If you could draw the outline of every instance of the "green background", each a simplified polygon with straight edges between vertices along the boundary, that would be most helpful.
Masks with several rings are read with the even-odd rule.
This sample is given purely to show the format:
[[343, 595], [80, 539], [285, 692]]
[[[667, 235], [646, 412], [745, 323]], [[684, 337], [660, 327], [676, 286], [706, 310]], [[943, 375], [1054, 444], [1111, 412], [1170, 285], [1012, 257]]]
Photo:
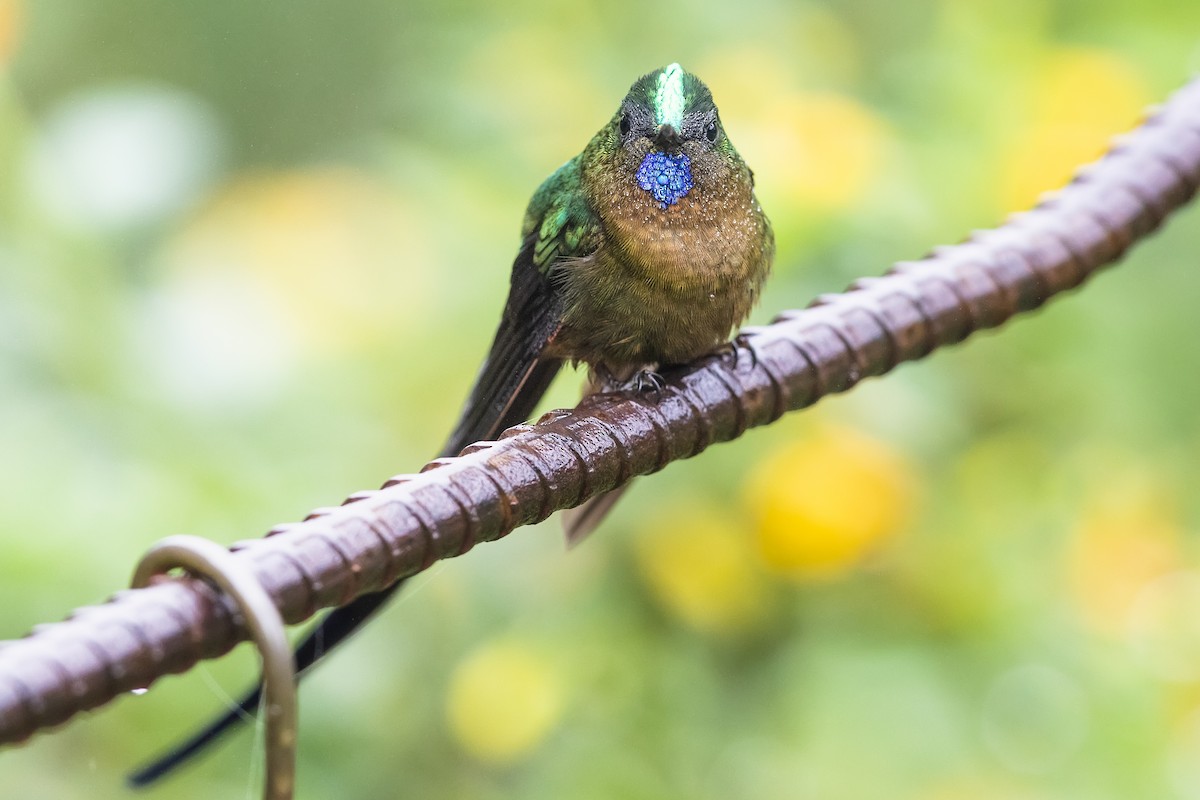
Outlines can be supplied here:
[[[1190, 1], [908, 2], [657, 4], [199, 2], [0, 0], [0, 638], [14, 638], [124, 587], [139, 553], [161, 536], [188, 532], [230, 544], [423, 464], [450, 428], [498, 317], [524, 204], [541, 179], [584, 146], [638, 75], [676, 59], [708, 81], [778, 233], [778, 262], [755, 321], [999, 221], [1057, 185], [1200, 66], [1200, 5]], [[1200, 574], [1197, 570], [1200, 362], [1195, 343], [1200, 215], [1190, 208], [1086, 290], [1028, 318], [640, 482], [597, 536], [567, 554], [555, 519], [432, 569], [303, 688], [299, 798], [1063, 798], [1200, 797]], [[123, 797], [122, 774], [238, 694], [257, 669], [244, 648], [0, 755], [4, 797]], [[145, 797], [257, 797], [262, 746], [245, 730], [200, 765]], [[817, 525], [797, 462], [821, 463], [845, 514]], [[859, 467], [900, 498], [865, 522]], [[546, 405], [571, 405], [582, 378], [566, 374]], [[828, 562], [827, 537], [857, 530], [844, 555]], [[786, 565], [770, 544], [808, 542]]]

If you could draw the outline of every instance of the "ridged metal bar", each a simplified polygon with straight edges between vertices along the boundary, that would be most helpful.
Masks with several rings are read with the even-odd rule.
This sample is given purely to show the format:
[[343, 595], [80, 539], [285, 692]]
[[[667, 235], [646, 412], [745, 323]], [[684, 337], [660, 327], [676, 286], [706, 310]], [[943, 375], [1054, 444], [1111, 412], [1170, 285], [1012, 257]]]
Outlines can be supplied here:
[[[859, 280], [845, 293], [820, 297], [810, 308], [786, 313], [742, 339], [735, 357], [711, 357], [667, 375], [667, 386], [658, 394], [593, 395], [574, 410], [553, 412], [535, 424], [514, 427], [498, 441], [470, 446], [461, 457], [434, 461], [419, 473], [391, 478], [380, 490], [355, 493], [341, 507], [317, 509], [303, 522], [277, 527], [265, 538], [235, 545], [290, 623], [300, 623], [322, 608], [338, 605], [548, 516], [676, 460], [688, 457], [871, 377], [1035, 308], [1109, 264], [1191, 198], [1200, 183], [1200, 83], [1182, 88], [1138, 130], [1120, 139], [1103, 160], [1083, 170], [1069, 187], [995, 230], [979, 232], [962, 244], [938, 249], [922, 261], [899, 263], [884, 277]], [[222, 654], [246, 637], [230, 607], [204, 582], [183, 578], [119, 594], [103, 605], [81, 609], [63, 623], [38, 627], [28, 637], [0, 645], [0, 743], [17, 742], [158, 679]]]

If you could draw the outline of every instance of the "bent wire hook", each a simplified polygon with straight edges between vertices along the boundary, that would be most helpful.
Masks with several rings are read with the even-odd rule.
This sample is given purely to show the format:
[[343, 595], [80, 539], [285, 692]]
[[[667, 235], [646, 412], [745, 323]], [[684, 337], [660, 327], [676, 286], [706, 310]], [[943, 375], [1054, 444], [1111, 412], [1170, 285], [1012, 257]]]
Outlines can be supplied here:
[[131, 582], [133, 588], [144, 588], [156, 577], [178, 567], [209, 581], [236, 603], [245, 625], [261, 656], [265, 707], [266, 775], [263, 800], [292, 800], [295, 783], [295, 756], [297, 733], [297, 693], [292, 654], [282, 618], [272, 599], [246, 564], [235, 558], [230, 551], [209, 540], [194, 536], [178, 535], [161, 540], [147, 551], [136, 568]]

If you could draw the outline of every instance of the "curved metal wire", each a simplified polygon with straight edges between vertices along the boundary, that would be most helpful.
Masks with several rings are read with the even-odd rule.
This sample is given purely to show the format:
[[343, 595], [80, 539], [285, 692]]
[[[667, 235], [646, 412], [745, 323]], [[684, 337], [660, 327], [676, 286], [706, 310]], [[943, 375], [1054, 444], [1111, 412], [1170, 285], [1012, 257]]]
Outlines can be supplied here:
[[263, 796], [265, 800], [292, 800], [295, 783], [295, 756], [298, 721], [296, 684], [291, 649], [279, 611], [252, 571], [227, 549], [200, 537], [180, 535], [166, 538], [150, 548], [136, 567], [130, 586], [136, 590], [150, 585], [154, 579], [175, 568], [179, 568], [210, 581], [236, 604], [247, 631], [259, 650], [262, 662], [265, 712], [266, 773]]

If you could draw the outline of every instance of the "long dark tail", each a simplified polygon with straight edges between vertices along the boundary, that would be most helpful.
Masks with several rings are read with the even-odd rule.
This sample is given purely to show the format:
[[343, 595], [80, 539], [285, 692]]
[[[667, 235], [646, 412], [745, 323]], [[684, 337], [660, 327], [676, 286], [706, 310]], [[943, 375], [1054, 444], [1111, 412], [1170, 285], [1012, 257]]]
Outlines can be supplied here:
[[[556, 299], [547, 294], [544, 287], [517, 286], [517, 274], [499, 330], [454, 432], [441, 451], [443, 456], [455, 456], [470, 443], [494, 438], [503, 430], [528, 419], [562, 365], [562, 361], [542, 355], [560, 326]], [[401, 580], [383, 590], [360, 596], [346, 606], [333, 610], [305, 637], [295, 651], [295, 668], [299, 677], [369, 620], [406, 581]], [[129, 784], [135, 787], [147, 786], [183, 765], [230, 729], [257, 713], [262, 691], [261, 684], [231, 709], [175, 748], [130, 775]]]
[[[401, 580], [384, 590], [361, 596], [346, 606], [333, 611], [311, 632], [305, 637], [295, 651], [294, 660], [298, 676], [302, 676], [308, 669], [370, 618], [405, 581]], [[246, 694], [235, 708], [229, 710], [192, 736], [129, 777], [129, 784], [134, 787], [148, 786], [176, 769], [204, 750], [230, 729], [256, 715], [262, 695], [262, 684]]]

